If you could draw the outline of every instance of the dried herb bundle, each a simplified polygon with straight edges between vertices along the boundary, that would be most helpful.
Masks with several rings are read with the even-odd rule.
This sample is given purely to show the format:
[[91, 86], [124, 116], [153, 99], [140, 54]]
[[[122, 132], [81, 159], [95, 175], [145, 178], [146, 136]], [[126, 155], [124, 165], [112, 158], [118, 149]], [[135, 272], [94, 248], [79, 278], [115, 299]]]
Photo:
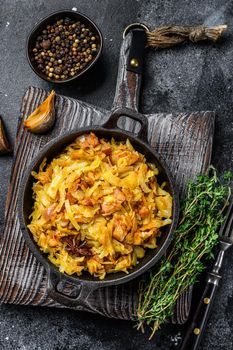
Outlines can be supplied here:
[[214, 27], [210, 28], [202, 26], [191, 26], [186, 27], [182, 26], [173, 26], [165, 26], [157, 28], [151, 32], [147, 31], [147, 46], [158, 48], [165, 48], [174, 46], [189, 41], [195, 43], [200, 41], [207, 40], [215, 41], [219, 39], [224, 31], [226, 31], [227, 27], [226, 25], [221, 25]]
[[187, 194], [181, 206], [181, 218], [170, 250], [167, 255], [161, 259], [159, 263], [146, 279], [141, 282], [139, 290], [138, 322], [138, 328], [143, 329], [144, 324], [152, 326], [152, 332], [151, 337], [162, 324], [172, 315], [176, 301], [179, 297], [188, 287], [196, 282], [199, 275], [205, 267], [203, 258], [207, 259], [213, 256], [212, 250], [218, 241], [218, 229], [224, 219], [223, 211], [228, 202], [231, 192], [230, 186], [231, 176], [229, 172], [225, 173], [222, 181], [218, 180], [215, 169], [211, 168], [208, 174], [198, 176], [196, 182], [190, 182], [187, 186]]

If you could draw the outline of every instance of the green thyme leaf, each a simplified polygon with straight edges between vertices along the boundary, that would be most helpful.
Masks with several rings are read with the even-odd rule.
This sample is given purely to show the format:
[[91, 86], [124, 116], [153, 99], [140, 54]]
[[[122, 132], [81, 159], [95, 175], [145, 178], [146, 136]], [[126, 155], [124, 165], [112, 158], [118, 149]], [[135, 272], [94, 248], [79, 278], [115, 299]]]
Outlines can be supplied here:
[[175, 304], [180, 295], [191, 285], [195, 283], [199, 275], [205, 268], [205, 262], [209, 259], [213, 258], [213, 248], [218, 241], [218, 230], [224, 219], [223, 211], [228, 204], [231, 193], [230, 185], [232, 180], [232, 173], [228, 171], [224, 173], [222, 180], [218, 179], [215, 169], [211, 166], [207, 174], [198, 176], [195, 182], [190, 181], [187, 185], [186, 193], [186, 197], [181, 204], [181, 212], [180, 221], [170, 248], [165, 257], [163, 257], [153, 270], [141, 281], [139, 288], [138, 321], [138, 328], [142, 328], [145, 323], [152, 327], [152, 336], [160, 326], [164, 323], [172, 316]]

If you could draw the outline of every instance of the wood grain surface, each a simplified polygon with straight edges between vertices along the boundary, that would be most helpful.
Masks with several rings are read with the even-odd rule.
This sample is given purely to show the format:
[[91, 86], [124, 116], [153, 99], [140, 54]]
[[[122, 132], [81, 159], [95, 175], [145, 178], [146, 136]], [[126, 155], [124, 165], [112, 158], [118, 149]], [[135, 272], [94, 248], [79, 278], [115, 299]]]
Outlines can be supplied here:
[[127, 66], [130, 48], [131, 48], [132, 42], [133, 37], [130, 31], [123, 41], [121, 47], [118, 68], [118, 73], [116, 86], [116, 90], [113, 103], [112, 109], [118, 108], [125, 107], [129, 108], [135, 111], [138, 111], [139, 100], [139, 96], [142, 78], [141, 74], [136, 74], [133, 72], [127, 70]]
[[[33, 158], [43, 147], [48, 141], [64, 132], [92, 124], [101, 124], [106, 121], [109, 111], [104, 110], [64, 96], [56, 96], [55, 106], [57, 119], [54, 129], [46, 135], [38, 136], [31, 134], [23, 129], [22, 122], [44, 99], [48, 93], [38, 88], [30, 87], [23, 98], [14, 156], [14, 163], [12, 171], [11, 183], [9, 188], [5, 214], [5, 227], [0, 239], [0, 301], [6, 303], [24, 304], [63, 307], [49, 298], [47, 294], [47, 276], [45, 270], [30, 252], [23, 239], [19, 226], [17, 214], [17, 201], [19, 186], [25, 170]], [[204, 172], [210, 163], [214, 129], [214, 112], [195, 112], [194, 113], [168, 114], [155, 114], [147, 115], [149, 123], [149, 141], [167, 162], [169, 166], [182, 195], [184, 191], [184, 186], [188, 179], [192, 179], [199, 173]], [[80, 307], [76, 308], [101, 314], [110, 317], [124, 319], [134, 319], [137, 311], [137, 281], [123, 285], [99, 289], [89, 297], [87, 307]], [[180, 306], [178, 302], [177, 311], [179, 315], [177, 320], [181, 322], [184, 315], [180, 314]], [[131, 122], [131, 128], [135, 129], [135, 123]], [[123, 122], [121, 128], [129, 127]]]

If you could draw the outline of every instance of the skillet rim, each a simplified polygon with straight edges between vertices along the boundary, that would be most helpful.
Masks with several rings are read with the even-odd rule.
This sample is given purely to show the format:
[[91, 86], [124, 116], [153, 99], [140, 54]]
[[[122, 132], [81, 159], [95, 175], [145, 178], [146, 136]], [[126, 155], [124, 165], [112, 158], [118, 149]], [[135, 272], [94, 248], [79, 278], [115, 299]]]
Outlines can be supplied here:
[[[162, 157], [146, 142], [132, 133], [118, 128], [105, 128], [100, 125], [93, 125], [88, 127], [76, 128], [71, 131], [62, 134], [54, 138], [45, 145], [31, 161], [19, 186], [18, 203], [18, 214], [21, 230], [24, 238], [30, 250], [45, 268], [49, 276], [52, 273], [59, 277], [61, 281], [62, 279], [74, 285], [90, 286], [94, 289], [107, 286], [111, 286], [126, 283], [138, 277], [154, 266], [165, 253], [171, 242], [178, 223], [179, 213], [179, 195], [178, 190], [170, 171]], [[80, 276], [70, 276], [65, 273], [60, 272], [58, 268], [48, 260], [35, 241], [32, 236], [26, 225], [24, 214], [24, 204], [26, 188], [27, 184], [31, 177], [31, 173], [51, 149], [55, 145], [63, 141], [65, 144], [61, 147], [64, 148], [73, 141], [64, 142], [67, 137], [73, 137], [73, 139], [86, 133], [90, 133], [91, 132], [113, 133], [126, 138], [128, 137], [136, 143], [147, 149], [148, 151], [163, 170], [168, 180], [173, 200], [173, 207], [172, 222], [163, 244], [159, 246], [157, 251], [153, 257], [147, 262], [142, 264], [142, 266], [137, 270], [135, 272], [133, 267], [129, 274], [118, 277], [116, 272], [114, 278], [110, 280], [104, 280], [95, 279], [90, 275], [91, 280], [84, 279]], [[56, 153], [59, 154], [61, 150]]]

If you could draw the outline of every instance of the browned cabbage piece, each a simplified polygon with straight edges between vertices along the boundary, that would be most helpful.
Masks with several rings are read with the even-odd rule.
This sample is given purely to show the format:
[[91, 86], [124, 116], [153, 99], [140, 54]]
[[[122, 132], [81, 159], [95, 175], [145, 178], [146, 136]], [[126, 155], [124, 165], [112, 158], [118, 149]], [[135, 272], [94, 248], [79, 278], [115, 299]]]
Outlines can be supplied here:
[[129, 140], [123, 142], [109, 141], [98, 138], [91, 132], [78, 138], [48, 164], [45, 158], [40, 166], [38, 173], [34, 172], [32, 174], [36, 181], [33, 185], [34, 201], [34, 206], [30, 217], [31, 221], [28, 226], [35, 240], [43, 252], [47, 253], [50, 261], [59, 267], [60, 271], [70, 275], [75, 274], [79, 275], [84, 271], [102, 279], [109, 273], [121, 271], [127, 272], [136, 265], [145, 254], [146, 249], [155, 249], [157, 245], [157, 237], [162, 234], [161, 227], [171, 224], [172, 208], [172, 197], [165, 189], [166, 183], [159, 185], [157, 181], [158, 170], [154, 164], [147, 163], [145, 157], [134, 149]]

